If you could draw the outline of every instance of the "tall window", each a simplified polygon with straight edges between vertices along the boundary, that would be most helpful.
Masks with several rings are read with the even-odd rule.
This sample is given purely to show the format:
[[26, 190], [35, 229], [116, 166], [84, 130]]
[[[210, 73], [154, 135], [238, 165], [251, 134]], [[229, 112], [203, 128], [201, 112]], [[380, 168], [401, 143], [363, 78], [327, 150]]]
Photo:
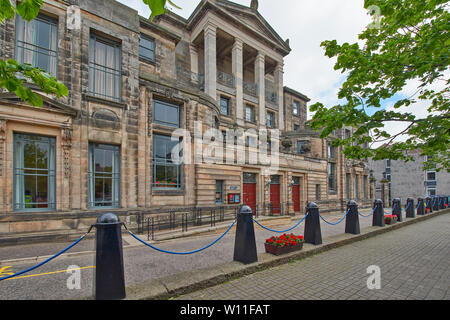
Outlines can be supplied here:
[[220, 110], [221, 114], [226, 115], [230, 115], [230, 99], [229, 99], [225, 97], [220, 97]]
[[56, 138], [23, 134], [15, 134], [14, 137], [14, 199], [14, 210], [21, 211], [55, 210], [56, 206]]
[[246, 107], [246, 109], [245, 120], [249, 122], [253, 122], [253, 124], [256, 120], [255, 119], [255, 107], [247, 104]]
[[216, 204], [223, 204], [224, 202], [224, 191], [223, 193], [224, 181], [222, 180], [217, 180], [216, 183], [216, 193], [215, 200]]
[[92, 143], [89, 146], [89, 204], [88, 202], [90, 208], [101, 207], [107, 207], [116, 208], [120, 206], [120, 147], [118, 146]]
[[142, 34], [141, 34], [139, 38], [139, 57], [151, 62], [155, 62], [155, 40], [149, 37]]
[[330, 144], [332, 143], [328, 143], [328, 158], [333, 159], [335, 158], [335, 147]]
[[16, 60], [21, 63], [27, 63], [45, 70], [48, 73], [56, 77], [57, 73], [57, 50], [58, 46], [57, 31], [57, 20], [43, 15], [39, 14], [37, 18], [29, 22], [28, 22], [17, 15], [16, 26]]
[[121, 101], [121, 47], [120, 43], [104, 38], [92, 33], [90, 38], [89, 51], [89, 92], [95, 96], [115, 101]]
[[359, 199], [359, 176], [357, 175], [355, 175], [355, 195], [356, 199]]
[[295, 115], [299, 115], [300, 110], [300, 106], [298, 101], [294, 101], [293, 104], [293, 114]]
[[164, 125], [177, 128], [181, 126], [180, 119], [180, 106], [161, 101], [157, 100], [154, 100], [153, 105], [153, 122]]
[[267, 127], [270, 128], [274, 128], [275, 126], [275, 116], [273, 112], [268, 111], [267, 114]]
[[316, 184], [315, 187], [315, 196], [316, 200], [320, 200], [320, 184]]
[[336, 168], [334, 163], [328, 163], [328, 176], [329, 188], [331, 191], [335, 191], [336, 189], [336, 180], [335, 178]]
[[153, 187], [163, 189], [180, 189], [182, 184], [181, 179], [181, 164], [172, 159], [172, 151], [180, 141], [172, 141], [170, 136], [167, 136], [154, 134], [153, 143]]

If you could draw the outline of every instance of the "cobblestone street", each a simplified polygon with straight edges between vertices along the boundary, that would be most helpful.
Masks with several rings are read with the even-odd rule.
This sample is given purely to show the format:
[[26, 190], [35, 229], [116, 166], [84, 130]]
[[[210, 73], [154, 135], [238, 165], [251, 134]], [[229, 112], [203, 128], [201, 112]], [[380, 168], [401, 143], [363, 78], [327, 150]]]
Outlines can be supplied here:
[[[338, 248], [301, 260], [269, 269], [200, 291], [177, 297], [184, 300], [194, 299], [199, 300], [256, 300], [351, 299], [411, 299], [416, 300], [441, 299], [450, 300], [450, 215], [446, 214], [437, 217], [368, 239]], [[379, 266], [381, 271], [381, 289], [368, 290], [367, 281], [371, 274], [367, 273], [367, 268], [372, 265]]]

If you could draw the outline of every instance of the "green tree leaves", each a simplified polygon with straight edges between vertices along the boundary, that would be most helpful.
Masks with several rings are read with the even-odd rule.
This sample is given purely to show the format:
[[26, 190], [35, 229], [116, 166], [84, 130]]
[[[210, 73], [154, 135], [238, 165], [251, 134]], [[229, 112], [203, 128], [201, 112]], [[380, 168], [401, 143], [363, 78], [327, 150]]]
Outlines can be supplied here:
[[179, 9], [182, 9], [176, 5], [170, 0], [143, 0], [144, 3], [148, 5], [151, 11], [151, 15], [150, 20], [153, 20], [155, 16], [161, 15], [165, 13], [166, 9], [166, 2]]
[[[449, 90], [450, 18], [448, 1], [440, 0], [365, 0], [365, 8], [377, 6], [381, 15], [379, 22], [380, 28], [367, 27], [358, 37], [365, 43], [363, 49], [357, 44], [338, 44], [336, 40], [322, 42], [327, 57], [338, 58], [334, 68], [349, 75], [337, 94], [341, 104], [327, 107], [320, 103], [311, 106], [310, 110], [316, 112], [310, 125], [317, 130], [321, 130], [321, 136], [326, 138], [333, 130], [348, 126], [358, 128], [351, 139], [340, 139], [335, 143], [344, 146], [344, 152], [348, 157], [360, 159], [371, 157], [376, 160], [382, 159], [411, 160], [408, 151], [419, 148], [423, 155], [434, 155], [433, 160], [441, 165], [437, 168], [450, 170], [449, 163], [450, 119]], [[387, 124], [397, 123], [401, 131], [394, 133], [386, 128]], [[414, 93], [405, 96], [404, 89], [415, 83]], [[418, 105], [426, 106], [428, 114], [424, 115], [417, 112]], [[382, 108], [388, 98], [392, 103], [391, 108]], [[360, 145], [366, 142], [373, 146], [369, 149], [363, 149]]]

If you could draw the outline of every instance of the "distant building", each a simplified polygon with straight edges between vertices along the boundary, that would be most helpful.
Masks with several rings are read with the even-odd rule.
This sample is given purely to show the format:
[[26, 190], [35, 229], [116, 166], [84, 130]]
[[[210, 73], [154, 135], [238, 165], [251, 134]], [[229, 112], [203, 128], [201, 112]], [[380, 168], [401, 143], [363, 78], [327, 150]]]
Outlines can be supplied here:
[[421, 156], [419, 150], [412, 153], [415, 161], [409, 161], [411, 162], [388, 160], [370, 161], [370, 168], [376, 181], [376, 197], [380, 199], [384, 199], [383, 190], [383, 180], [386, 181], [387, 187], [386, 199], [391, 203], [393, 198], [400, 198], [404, 203], [409, 196], [416, 199], [420, 197], [438, 195], [450, 193], [450, 173], [445, 170], [437, 171], [433, 170], [423, 171], [423, 165], [426, 159], [424, 156]]

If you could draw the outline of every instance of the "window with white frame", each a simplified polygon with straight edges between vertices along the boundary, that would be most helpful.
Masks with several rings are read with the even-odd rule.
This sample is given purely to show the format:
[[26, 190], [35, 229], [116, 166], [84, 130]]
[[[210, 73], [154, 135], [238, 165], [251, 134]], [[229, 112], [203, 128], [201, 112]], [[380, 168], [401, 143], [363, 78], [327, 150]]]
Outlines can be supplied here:
[[299, 115], [300, 113], [300, 103], [298, 101], [294, 101], [293, 104], [293, 114], [295, 115]]

